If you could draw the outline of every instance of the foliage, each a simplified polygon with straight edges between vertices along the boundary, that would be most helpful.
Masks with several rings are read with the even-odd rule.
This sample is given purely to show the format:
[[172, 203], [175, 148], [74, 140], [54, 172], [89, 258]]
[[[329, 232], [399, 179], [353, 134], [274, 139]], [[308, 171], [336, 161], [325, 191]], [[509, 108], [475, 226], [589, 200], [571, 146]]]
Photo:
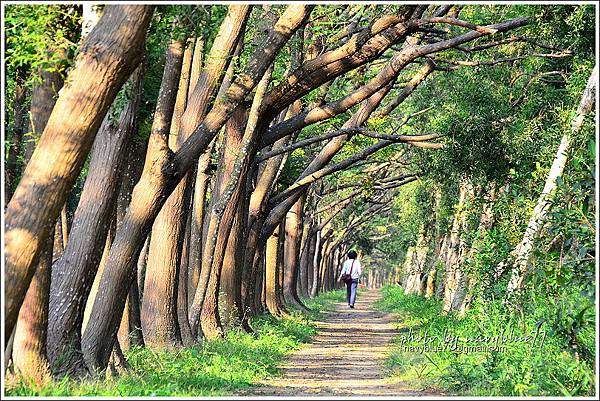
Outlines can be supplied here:
[[[384, 298], [377, 304], [380, 309], [397, 314], [401, 331], [388, 362], [395, 375], [400, 379], [421, 388], [437, 388], [448, 394], [479, 396], [495, 395], [514, 396], [588, 396], [594, 393], [593, 360], [576, 359], [563, 336], [564, 325], [576, 325], [573, 315], [564, 316], [566, 306], [560, 302], [550, 302], [540, 292], [530, 306], [530, 313], [517, 315], [505, 310], [499, 301], [477, 304], [463, 318], [443, 314], [440, 301], [430, 299], [425, 300], [415, 295], [405, 295], [400, 287], [387, 287], [383, 289]], [[424, 342], [416, 336], [427, 334], [431, 346], [453, 343], [442, 339], [458, 336], [465, 345], [479, 346], [496, 344], [494, 336], [503, 336], [521, 340], [505, 341], [503, 349], [479, 351], [475, 349], [458, 348], [434, 352], [419, 352], [406, 346], [422, 346]], [[595, 356], [595, 345], [592, 338], [585, 340], [590, 352]], [[592, 311], [588, 309], [578, 312], [587, 319], [593, 319]], [[547, 319], [547, 316], [563, 316], [563, 321]], [[487, 342], [478, 339], [493, 338]]]
[[[6, 6], [4, 23], [6, 36], [5, 64], [7, 71], [14, 72], [18, 67], [30, 71], [36, 71], [40, 68], [48, 70], [56, 70], [63, 71], [67, 66], [57, 50], [61, 49], [72, 54], [75, 50], [79, 34], [79, 27], [82, 7], [74, 5], [46, 5], [12, 4]], [[30, 79], [35, 79], [38, 75], [32, 74]], [[9, 73], [8, 76], [14, 79], [13, 75]]]

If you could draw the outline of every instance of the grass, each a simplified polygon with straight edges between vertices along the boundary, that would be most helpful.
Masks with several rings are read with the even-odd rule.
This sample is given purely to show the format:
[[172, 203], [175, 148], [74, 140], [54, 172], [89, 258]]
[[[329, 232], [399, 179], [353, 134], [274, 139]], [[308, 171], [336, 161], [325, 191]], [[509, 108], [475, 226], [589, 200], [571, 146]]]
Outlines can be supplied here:
[[331, 311], [334, 309], [333, 305], [337, 302], [345, 302], [346, 296], [346, 289], [336, 290], [323, 293], [314, 298], [303, 298], [302, 301], [312, 312], [310, 315], [310, 318], [315, 319], [319, 318], [323, 316], [323, 312]]
[[171, 351], [155, 351], [144, 348], [132, 349], [125, 354], [132, 368], [125, 374], [112, 378], [77, 381], [67, 378], [49, 384], [42, 388], [36, 388], [20, 380], [6, 388], [6, 395], [12, 396], [224, 396], [256, 384], [259, 380], [276, 376], [280, 374], [278, 366], [284, 356], [297, 349], [303, 344], [309, 342], [316, 333], [312, 320], [317, 312], [330, 309], [330, 304], [340, 298], [337, 294], [327, 293], [306, 302], [315, 312], [307, 316], [296, 312], [287, 318], [277, 318], [270, 316], [257, 317], [251, 323], [256, 332], [255, 336], [236, 330], [229, 331], [224, 338], [206, 341], [196, 347]]
[[[593, 395], [595, 378], [592, 363], [583, 359], [576, 360], [550, 318], [555, 313], [553, 304], [547, 300], [531, 305], [527, 314], [506, 313], [500, 302], [477, 304], [463, 317], [442, 314], [442, 302], [413, 295], [405, 295], [401, 287], [385, 287], [383, 291], [383, 298], [375, 305], [379, 309], [398, 315], [400, 334], [395, 340], [394, 349], [387, 361], [395, 377], [416, 388], [436, 390], [446, 394], [472, 396], [586, 396]], [[452, 344], [452, 337], [458, 338], [458, 344], [489, 347], [495, 345], [493, 337], [502, 335], [515, 339], [497, 343], [497, 349], [476, 349], [444, 348], [444, 344]], [[408, 348], [428, 344], [430, 349]], [[596, 346], [591, 345], [594, 354]], [[526, 342], [524, 336], [530, 336]], [[587, 327], [588, 332], [594, 327]]]

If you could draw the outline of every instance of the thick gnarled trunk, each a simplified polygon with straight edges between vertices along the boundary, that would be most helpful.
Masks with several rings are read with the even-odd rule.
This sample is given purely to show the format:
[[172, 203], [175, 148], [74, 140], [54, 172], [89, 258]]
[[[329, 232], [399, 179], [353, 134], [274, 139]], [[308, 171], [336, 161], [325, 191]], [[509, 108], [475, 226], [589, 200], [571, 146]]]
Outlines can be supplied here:
[[[146, 32], [153, 10], [151, 6], [130, 6], [108, 5], [97, 25], [84, 42], [75, 64], [69, 75], [68, 83], [63, 89], [22, 178], [6, 210], [5, 229], [5, 327], [8, 333], [13, 330], [21, 304], [34, 272], [39, 254], [54, 222], [60, 211], [91, 147], [98, 129], [108, 109], [120, 88], [141, 60]], [[89, 80], [93, 76], [103, 76], [101, 81]], [[50, 162], [47, 157], [48, 153], [55, 156]], [[104, 46], [109, 41], [112, 46]]]

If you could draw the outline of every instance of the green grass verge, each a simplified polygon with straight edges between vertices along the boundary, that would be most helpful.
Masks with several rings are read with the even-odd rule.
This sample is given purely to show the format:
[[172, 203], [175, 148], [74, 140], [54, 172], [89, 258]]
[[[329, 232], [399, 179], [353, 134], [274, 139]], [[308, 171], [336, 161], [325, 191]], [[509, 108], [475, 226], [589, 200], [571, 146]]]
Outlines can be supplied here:
[[331, 291], [319, 294], [316, 298], [303, 298], [302, 301], [312, 312], [309, 316], [314, 319], [323, 317], [323, 312], [328, 312], [334, 310], [334, 304], [338, 302], [345, 302], [346, 296], [346, 289], [340, 290]]
[[[414, 388], [436, 390], [448, 395], [482, 396], [587, 396], [594, 394], [594, 381], [593, 364], [583, 359], [576, 360], [565, 339], [560, 336], [550, 317], [555, 314], [551, 301], [530, 306], [529, 314], [507, 313], [499, 301], [476, 305], [463, 317], [443, 314], [441, 302], [414, 295], [405, 295], [401, 287], [387, 287], [382, 290], [383, 298], [375, 305], [378, 309], [396, 314], [399, 319], [398, 325], [400, 333], [396, 338], [392, 352], [387, 361], [393, 375]], [[443, 348], [446, 343], [473, 346], [487, 346], [488, 349], [476, 348]], [[516, 340], [496, 343], [493, 336], [511, 338]], [[429, 344], [429, 348], [413, 348]], [[592, 348], [595, 355], [595, 345], [589, 344]], [[593, 327], [587, 327], [587, 331], [593, 331]], [[498, 345], [497, 349], [490, 349], [494, 345]]]
[[[277, 318], [270, 316], [262, 316], [254, 319], [251, 323], [256, 332], [255, 336], [236, 330], [229, 331], [224, 338], [207, 341], [193, 348], [159, 352], [144, 348], [136, 348], [125, 353], [132, 369], [127, 373], [114, 378], [77, 381], [67, 378], [53, 382], [42, 388], [31, 386], [21, 380], [6, 389], [6, 395], [11, 396], [194, 396], [223, 396], [251, 386], [261, 379], [278, 376], [279, 372], [278, 365], [284, 356], [309, 341], [316, 333], [312, 319], [313, 314], [308, 316], [293, 311], [291, 318]], [[327, 293], [307, 302], [316, 313], [329, 308], [331, 303], [338, 300], [334, 294]]]

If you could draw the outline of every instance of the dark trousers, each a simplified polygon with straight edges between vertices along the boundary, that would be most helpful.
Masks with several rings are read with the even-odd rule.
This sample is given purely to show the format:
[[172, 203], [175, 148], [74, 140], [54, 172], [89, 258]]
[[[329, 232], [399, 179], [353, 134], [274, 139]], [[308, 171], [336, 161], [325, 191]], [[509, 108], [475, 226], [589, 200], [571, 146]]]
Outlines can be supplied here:
[[346, 283], [347, 291], [347, 299], [348, 305], [354, 305], [356, 298], [357, 288], [359, 279], [354, 279], [350, 282]]

